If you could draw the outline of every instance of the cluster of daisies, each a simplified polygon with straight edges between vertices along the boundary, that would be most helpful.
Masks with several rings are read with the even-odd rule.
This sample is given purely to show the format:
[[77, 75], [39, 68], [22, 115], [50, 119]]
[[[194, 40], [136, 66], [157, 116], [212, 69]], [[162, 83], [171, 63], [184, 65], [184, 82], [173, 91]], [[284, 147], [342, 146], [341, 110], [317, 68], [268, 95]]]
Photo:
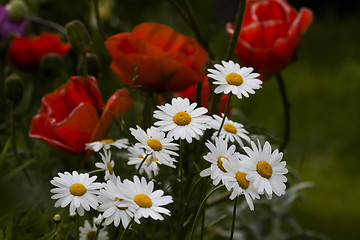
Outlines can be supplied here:
[[[60, 173], [50, 181], [56, 187], [50, 190], [54, 194], [51, 199], [56, 199], [55, 207], [65, 207], [69, 205], [70, 213], [76, 212], [82, 217], [87, 210], [94, 209], [101, 212], [97, 220], [105, 225], [113, 224], [117, 227], [121, 223], [124, 228], [133, 220], [139, 224], [142, 217], [157, 220], [164, 220], [163, 215], [170, 215], [170, 211], [163, 206], [173, 203], [172, 197], [164, 194], [163, 190], [154, 190], [154, 182], [147, 181], [145, 177], [137, 177], [145, 172], [148, 178], [158, 175], [160, 165], [176, 168], [179, 146], [177, 140], [185, 140], [190, 144], [194, 139], [198, 141], [206, 129], [212, 129], [214, 133], [206, 145], [209, 150], [204, 159], [212, 165], [199, 174], [203, 177], [211, 177], [213, 184], [218, 185], [221, 181], [231, 193], [230, 200], [243, 194], [250, 208], [254, 209], [253, 200], [259, 198], [262, 193], [271, 198], [273, 191], [277, 196], [284, 195], [287, 169], [285, 167], [286, 163], [282, 161], [282, 154], [278, 150], [272, 151], [268, 142], [262, 147], [258, 140], [258, 145], [251, 141], [246, 130], [242, 124], [232, 121], [224, 115], [220, 116], [216, 115], [210, 116], [206, 115], [208, 111], [205, 107], [197, 107], [197, 103], [192, 103], [187, 99], [178, 97], [172, 99], [171, 104], [159, 105], [152, 116], [157, 120], [150, 128], [144, 130], [138, 126], [129, 130], [137, 142], [133, 144], [127, 139], [120, 139], [115, 141], [108, 139], [87, 144], [86, 148], [98, 153], [102, 160], [94, 165], [105, 172], [103, 183], [95, 182], [97, 176], [91, 176], [87, 173], [70, 172]], [[236, 63], [223, 61], [222, 65], [216, 64], [215, 69], [209, 69], [209, 77], [214, 79], [214, 84], [219, 86], [215, 89], [215, 93], [232, 93], [239, 98], [243, 96], [247, 97], [260, 87], [261, 81], [255, 78], [260, 75], [252, 72], [252, 68], [242, 68]], [[134, 165], [136, 172], [132, 180], [127, 179], [123, 180], [115, 174], [114, 169], [115, 162], [112, 160], [111, 147], [128, 150], [128, 165]], [[243, 148], [247, 155], [236, 152], [237, 147]], [[82, 229], [92, 229], [88, 221]]]

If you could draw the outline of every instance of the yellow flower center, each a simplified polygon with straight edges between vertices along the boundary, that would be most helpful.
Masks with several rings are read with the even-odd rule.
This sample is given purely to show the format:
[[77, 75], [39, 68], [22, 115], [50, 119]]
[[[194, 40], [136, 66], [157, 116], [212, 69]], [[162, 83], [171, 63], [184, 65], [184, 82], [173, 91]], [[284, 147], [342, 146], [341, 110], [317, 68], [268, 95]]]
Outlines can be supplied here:
[[149, 139], [147, 142], [148, 146], [152, 148], [155, 151], [160, 151], [162, 149], [162, 145], [160, 141], [156, 139]]
[[81, 196], [85, 194], [87, 190], [86, 189], [84, 185], [79, 183], [74, 183], [76, 184], [71, 185], [70, 189], [70, 193], [75, 196]]
[[231, 73], [226, 76], [226, 80], [228, 84], [238, 86], [242, 84], [243, 83], [243, 79], [242, 76], [236, 73]]
[[[125, 210], [129, 207], [121, 207], [117, 206], [118, 209], [121, 210]], [[118, 197], [115, 197], [115, 203], [117, 201], [121, 201], [122, 199]]]
[[89, 231], [86, 237], [86, 240], [95, 240], [96, 232], [97, 231]]
[[239, 186], [243, 189], [247, 189], [248, 188], [250, 183], [246, 178], [246, 175], [248, 174], [241, 172], [237, 172], [235, 177], [237, 181]]
[[115, 142], [111, 139], [104, 139], [99, 142], [103, 143], [110, 144]]
[[191, 116], [186, 112], [181, 111], [181, 112], [176, 113], [173, 117], [173, 119], [174, 123], [178, 125], [179, 126], [183, 126], [188, 125], [191, 121]]
[[272, 167], [268, 162], [264, 161], [259, 161], [257, 164], [256, 169], [259, 174], [263, 177], [269, 179], [272, 175], [272, 171], [273, 173]]
[[112, 175], [114, 171], [113, 172], [113, 168], [110, 162], [107, 163], [107, 168], [110, 174]]
[[135, 203], [141, 207], [144, 208], [148, 208], [152, 206], [152, 201], [149, 196], [148, 196], [145, 194], [137, 194], [134, 198]]
[[223, 162], [222, 159], [224, 159], [228, 160], [229, 159], [223, 156], [219, 156], [217, 160], [217, 164], [218, 168], [224, 172], [226, 172], [226, 171], [223, 166]]
[[225, 131], [233, 134], [236, 134], [237, 130], [235, 126], [231, 124], [227, 123], [223, 125], [223, 127]]

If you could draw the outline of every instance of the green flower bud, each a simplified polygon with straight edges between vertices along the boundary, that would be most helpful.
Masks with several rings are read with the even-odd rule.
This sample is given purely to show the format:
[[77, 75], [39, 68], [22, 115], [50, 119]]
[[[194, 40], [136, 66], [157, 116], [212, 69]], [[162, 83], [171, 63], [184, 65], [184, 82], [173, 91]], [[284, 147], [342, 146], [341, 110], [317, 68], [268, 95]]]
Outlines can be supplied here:
[[81, 53], [84, 53], [89, 51], [91, 43], [91, 40], [89, 34], [84, 25], [81, 21], [77, 20], [73, 20], [65, 25], [67, 37], [68, 37], [68, 40], [72, 46], [72, 48]]
[[40, 63], [40, 68], [41, 70], [45, 75], [54, 77], [58, 75], [59, 73], [59, 71], [58, 70], [61, 65], [62, 61], [59, 55], [55, 53], [50, 53], [43, 56]]
[[22, 21], [25, 17], [27, 13], [27, 7], [25, 3], [21, 0], [13, 0], [9, 3], [8, 3], [6, 7], [8, 11], [10, 19], [14, 22], [18, 22]]
[[5, 79], [5, 95], [7, 100], [8, 100], [15, 106], [19, 105], [23, 97], [24, 93], [24, 83], [22, 78], [17, 74], [14, 73], [10, 75]]
[[96, 54], [92, 53], [86, 53], [86, 59], [85, 59], [84, 55], [81, 55], [78, 62], [77, 67], [77, 74], [81, 76], [85, 75], [84, 74], [83, 69], [83, 61], [86, 60], [87, 67], [87, 74], [91, 76], [98, 77], [100, 70], [100, 63], [98, 58]]

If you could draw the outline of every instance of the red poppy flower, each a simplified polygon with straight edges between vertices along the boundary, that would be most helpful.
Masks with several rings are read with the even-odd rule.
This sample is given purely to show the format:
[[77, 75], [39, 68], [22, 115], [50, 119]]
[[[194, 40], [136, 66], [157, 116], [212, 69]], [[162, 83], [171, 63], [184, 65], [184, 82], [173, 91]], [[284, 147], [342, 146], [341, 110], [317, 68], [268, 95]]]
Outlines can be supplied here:
[[88, 77], [71, 77], [68, 81], [53, 92], [45, 95], [42, 99], [42, 105], [37, 113], [34, 117], [31, 124], [29, 136], [40, 139], [50, 145], [68, 153], [79, 154], [85, 153], [85, 144], [102, 139], [115, 119], [133, 107], [133, 102], [128, 91], [124, 89], [119, 90], [112, 95], [104, 107], [95, 77]]
[[43, 56], [49, 53], [54, 53], [58, 54], [61, 58], [67, 53], [71, 46], [70, 44], [61, 42], [59, 36], [55, 34], [46, 33], [42, 33], [37, 37], [17, 37], [13, 40], [11, 42], [9, 47], [8, 56], [12, 64], [19, 69], [23, 71], [37, 71], [39, 68], [40, 62]]
[[[260, 77], [262, 81], [266, 81], [276, 74], [283, 70], [292, 60], [301, 41], [302, 36], [312, 21], [313, 17], [312, 10], [305, 8], [301, 8], [299, 12], [296, 10], [284, 0], [248, 0], [242, 25], [235, 51], [238, 58], [244, 65], [254, 67], [256, 71], [260, 73]], [[233, 34], [234, 30], [231, 24], [228, 23], [226, 27], [228, 33]]]
[[[203, 85], [202, 94], [201, 103], [200, 105], [207, 108], [208, 109], [210, 109], [210, 104], [211, 104], [210, 100], [210, 96], [209, 92], [210, 92], [209, 86], [208, 77], [206, 76], [203, 81], [202, 87]], [[195, 102], [196, 100], [196, 91], [197, 85], [193, 85], [188, 88], [184, 90], [175, 92], [175, 94], [176, 94], [184, 98], [188, 98], [191, 102]], [[220, 100], [220, 103], [218, 107], [218, 114], [224, 113], [226, 105], [228, 99], [228, 95], [223, 95]], [[231, 111], [230, 105], [228, 110], [227, 115], [229, 115]]]
[[176, 32], [171, 28], [162, 24], [152, 23], [143, 23], [136, 26], [131, 33], [121, 33], [108, 38], [105, 43], [108, 51], [113, 59], [111, 66], [111, 70], [119, 77], [121, 82], [132, 87], [144, 90], [157, 92], [182, 90], [196, 83], [202, 81], [205, 64], [208, 58], [208, 53], [195, 40]]

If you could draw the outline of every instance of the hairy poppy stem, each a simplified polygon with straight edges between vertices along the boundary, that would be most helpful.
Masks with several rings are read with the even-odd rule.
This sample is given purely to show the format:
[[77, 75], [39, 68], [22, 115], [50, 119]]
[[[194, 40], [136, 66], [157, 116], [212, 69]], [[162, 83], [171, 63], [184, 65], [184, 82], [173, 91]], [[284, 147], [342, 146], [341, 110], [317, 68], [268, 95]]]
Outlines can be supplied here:
[[224, 60], [227, 61], [229, 60], [234, 51], [235, 47], [241, 28], [242, 23], [244, 16], [245, 9], [246, 5], [246, 0], [240, 0], [239, 2], [239, 6], [236, 15], [236, 19], [234, 29], [234, 33], [230, 40], [225, 56]]
[[104, 41], [107, 39], [107, 36], [103, 27], [103, 24], [100, 16], [99, 5], [99, 0], [95, 0], [93, 1], [94, 5], [94, 9], [95, 13], [96, 21], [98, 29], [98, 30], [101, 36]]
[[277, 74], [276, 76], [278, 85], [279, 87], [282, 101], [284, 110], [284, 135], [282, 144], [279, 150], [282, 151], [285, 149], [288, 143], [290, 135], [290, 107], [291, 105], [288, 99], [288, 98], [285, 85], [283, 78], [281, 74]]

